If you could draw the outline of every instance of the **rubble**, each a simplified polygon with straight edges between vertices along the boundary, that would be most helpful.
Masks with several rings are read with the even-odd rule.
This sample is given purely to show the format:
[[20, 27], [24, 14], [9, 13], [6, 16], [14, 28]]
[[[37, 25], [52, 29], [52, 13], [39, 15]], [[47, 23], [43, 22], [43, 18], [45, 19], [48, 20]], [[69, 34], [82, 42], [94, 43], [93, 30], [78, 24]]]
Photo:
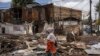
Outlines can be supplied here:
[[[0, 36], [0, 49], [1, 47], [0, 52], [0, 56], [41, 56], [46, 55], [45, 48], [46, 50], [46, 42], [45, 38], [41, 38], [41, 37], [37, 39], [37, 38], [34, 37], [36, 36], [24, 35], [15, 36], [11, 35], [6, 35], [4, 36]], [[92, 43], [93, 46], [94, 44], [99, 42], [100, 38], [99, 37], [95, 37], [95, 38], [92, 36], [93, 37], [89, 36], [80, 36], [76, 39], [79, 41], [71, 42], [66, 42], [66, 37], [64, 36], [58, 36], [57, 34], [58, 42], [57, 40], [58, 45], [57, 50], [57, 54], [61, 56], [67, 56], [65, 55], [70, 56], [88, 56], [88, 53], [86, 52], [87, 46], [87, 44], [89, 48], [90, 47], [90, 43]]]
[[64, 55], [71, 56], [87, 56], [87, 54], [84, 50], [83, 48], [79, 48], [74, 44], [66, 43], [64, 43], [60, 45], [58, 49], [58, 52], [62, 54], [59, 55], [66, 56]]
[[23, 39], [22, 39], [17, 36], [18, 37], [14, 36], [9, 37], [11, 36], [6, 37], [5, 35], [5, 37], [3, 36], [1, 37], [0, 38], [0, 54], [14, 51], [16, 50], [25, 49], [27, 48], [27, 46]]
[[92, 45], [96, 44], [100, 42], [100, 37], [98, 36], [79, 36], [78, 39], [81, 39], [79, 40], [83, 42], [87, 44], [85, 45]]
[[10, 53], [2, 54], [0, 56], [37, 56], [33, 51], [29, 50], [25, 49], [27, 50], [18, 50]]
[[83, 42], [72, 42], [71, 44], [75, 45], [77, 48], [81, 48], [86, 49], [86, 44]]

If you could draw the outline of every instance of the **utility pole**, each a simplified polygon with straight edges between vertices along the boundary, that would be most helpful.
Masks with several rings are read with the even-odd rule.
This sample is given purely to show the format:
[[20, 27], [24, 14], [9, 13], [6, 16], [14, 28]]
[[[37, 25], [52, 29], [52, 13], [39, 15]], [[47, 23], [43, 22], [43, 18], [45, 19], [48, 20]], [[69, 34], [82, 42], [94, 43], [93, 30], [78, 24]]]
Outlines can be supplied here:
[[[61, 5], [62, 3], [60, 1], [60, 21], [61, 19], [63, 23], [62, 16], [62, 10]], [[61, 26], [61, 21], [60, 24]]]
[[90, 23], [88, 24], [90, 24], [91, 36], [92, 34], [92, 14], [91, 16], [92, 12], [92, 0], [88, 1], [90, 2], [90, 11], [89, 15], [90, 13], [89, 21]]
[[[100, 18], [100, 5], [99, 7], [99, 20]], [[99, 24], [98, 27], [98, 32], [100, 29], [99, 28]], [[99, 6], [100, 4], [100, 0], [99, 1]]]
[[97, 13], [95, 11], [95, 25], [96, 29], [94, 30], [98, 31], [99, 29], [97, 24], [96, 23], [97, 19], [98, 21], [97, 17]]

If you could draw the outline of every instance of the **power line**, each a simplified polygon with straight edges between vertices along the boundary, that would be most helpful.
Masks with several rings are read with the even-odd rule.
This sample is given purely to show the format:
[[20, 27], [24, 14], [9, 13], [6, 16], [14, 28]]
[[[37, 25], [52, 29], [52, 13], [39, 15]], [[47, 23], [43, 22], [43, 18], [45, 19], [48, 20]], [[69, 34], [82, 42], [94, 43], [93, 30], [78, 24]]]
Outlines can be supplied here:
[[82, 0], [80, 0], [79, 3], [78, 3], [72, 7], [70, 8], [73, 8], [81, 4], [82, 2]]
[[86, 4], [81, 7], [81, 9], [84, 9], [88, 3], [88, 1]]

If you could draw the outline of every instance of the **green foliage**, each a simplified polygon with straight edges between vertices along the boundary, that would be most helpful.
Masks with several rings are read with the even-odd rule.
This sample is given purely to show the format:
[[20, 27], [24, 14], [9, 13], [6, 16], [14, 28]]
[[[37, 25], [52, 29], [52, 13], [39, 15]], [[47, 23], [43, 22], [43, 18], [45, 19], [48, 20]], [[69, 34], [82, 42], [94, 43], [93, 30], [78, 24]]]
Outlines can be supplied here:
[[12, 0], [13, 5], [18, 6], [26, 6], [28, 4], [32, 4], [34, 0]]
[[[98, 2], [98, 4], [96, 6], [96, 11], [100, 13], [100, 2]], [[100, 17], [97, 21], [96, 19], [96, 24], [99, 25], [100, 25]]]
[[97, 21], [96, 19], [96, 24], [99, 25], [100, 25], [100, 19], [98, 19]]

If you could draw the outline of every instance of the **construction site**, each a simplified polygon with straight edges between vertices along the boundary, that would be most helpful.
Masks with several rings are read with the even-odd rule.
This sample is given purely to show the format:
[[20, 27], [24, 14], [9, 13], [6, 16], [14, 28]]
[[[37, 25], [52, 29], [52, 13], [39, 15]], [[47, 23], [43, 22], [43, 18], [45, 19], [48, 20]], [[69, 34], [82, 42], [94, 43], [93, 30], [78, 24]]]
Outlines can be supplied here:
[[[60, 1], [56, 1], [47, 4], [43, 4], [36, 1], [30, 0], [12, 0], [10, 4], [11, 4], [10, 8], [6, 9], [3, 9], [3, 7], [1, 7], [0, 12], [0, 56], [100, 56], [100, 28], [99, 24], [100, 22], [95, 20], [93, 22], [92, 16], [93, 18], [92, 11], [92, 0], [87, 0], [89, 4], [90, 7], [88, 15], [89, 15], [88, 19], [87, 19], [88, 21], [83, 20], [85, 19], [85, 18], [82, 10], [66, 7], [56, 5], [56, 3], [54, 2], [58, 2]], [[82, 3], [83, 2], [75, 1], [78, 2], [74, 7], [76, 7]], [[99, 12], [97, 17], [98, 19], [99, 17]], [[67, 3], [71, 3], [69, 2], [67, 1]], [[64, 2], [66, 1], [61, 1]], [[71, 2], [73, 2], [72, 0]], [[1, 1], [0, 3], [2, 3]], [[85, 15], [87, 15], [86, 13]], [[100, 11], [100, 8], [99, 9]]]

